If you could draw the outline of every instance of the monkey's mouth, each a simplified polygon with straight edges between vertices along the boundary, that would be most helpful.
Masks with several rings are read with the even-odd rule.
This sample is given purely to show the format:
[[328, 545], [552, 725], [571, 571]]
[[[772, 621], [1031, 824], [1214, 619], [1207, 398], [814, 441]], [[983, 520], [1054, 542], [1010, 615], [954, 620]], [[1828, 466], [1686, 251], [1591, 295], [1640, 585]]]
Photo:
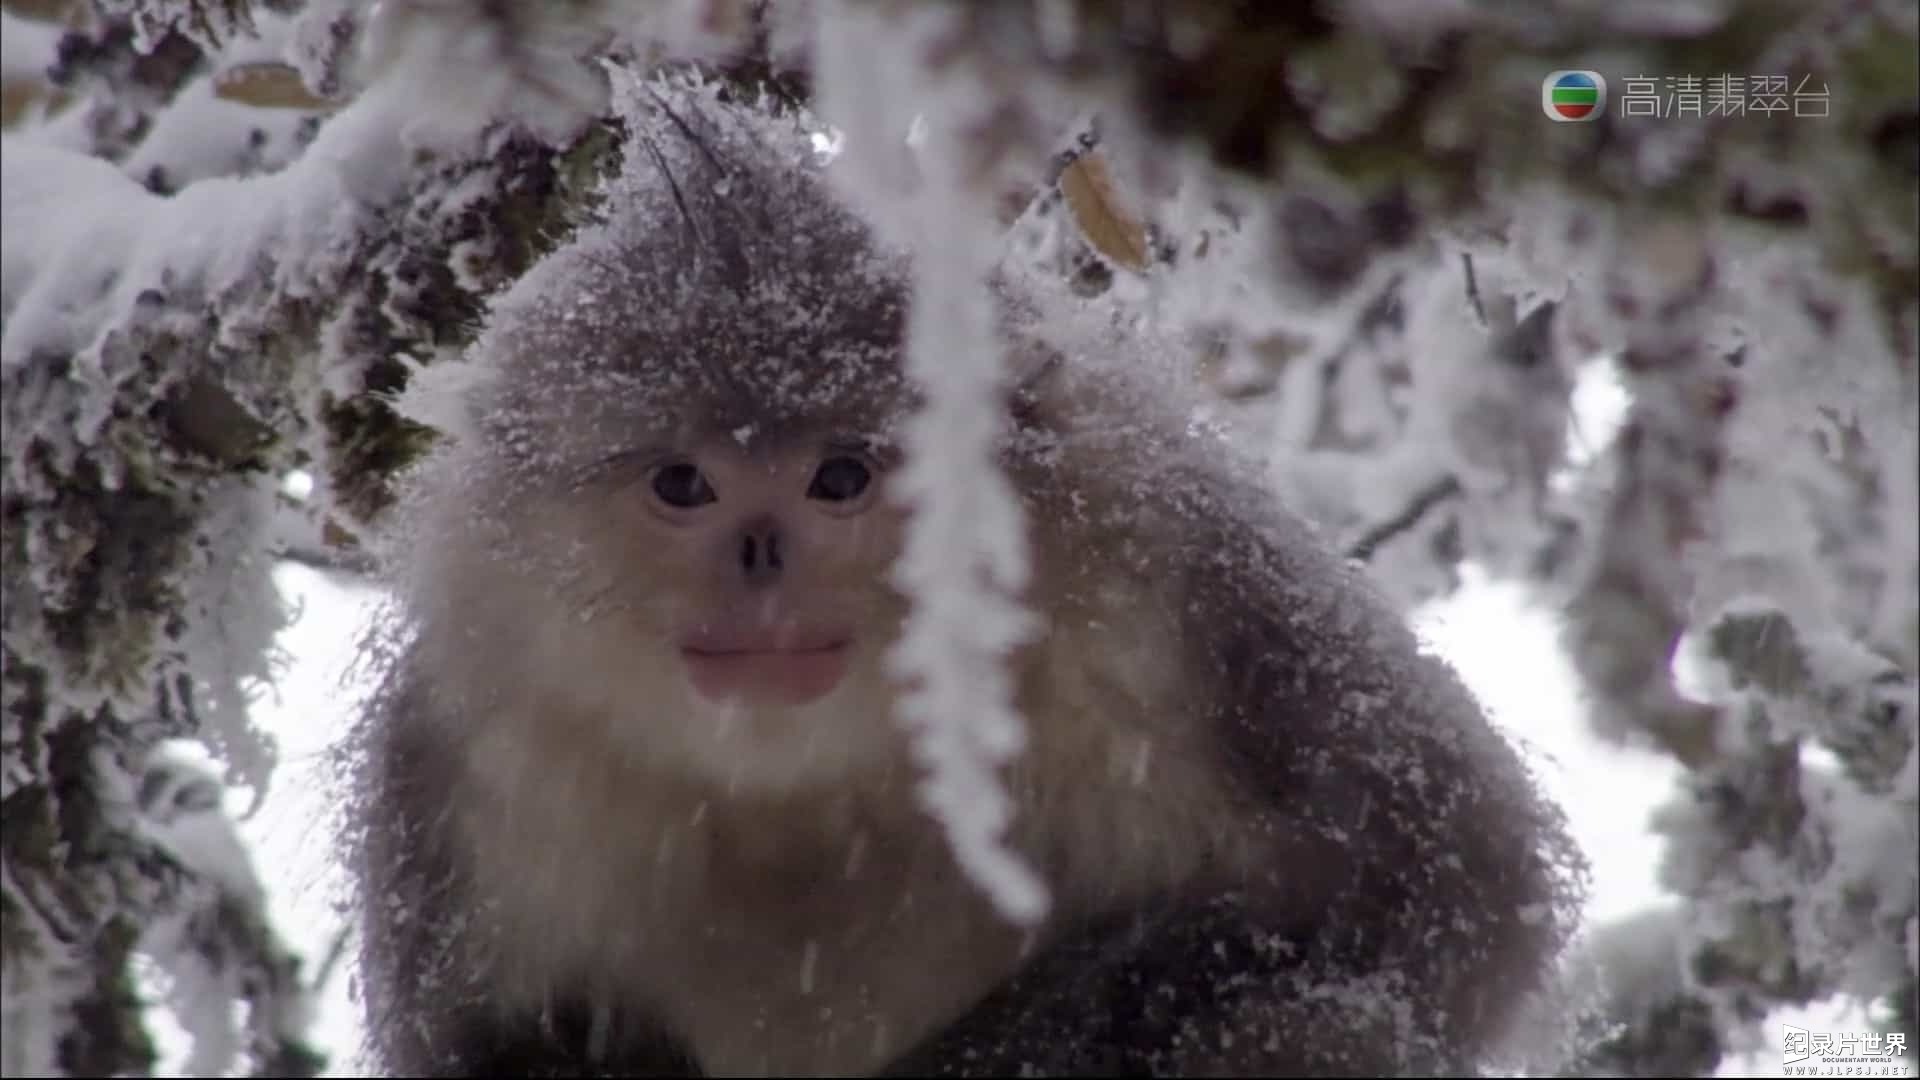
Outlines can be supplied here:
[[775, 638], [767, 634], [741, 635], [699, 635], [683, 643], [681, 649], [692, 685], [704, 697], [717, 702], [748, 701], [795, 706], [814, 701], [832, 691], [844, 679], [851, 642], [849, 636], [838, 634], [804, 634]]

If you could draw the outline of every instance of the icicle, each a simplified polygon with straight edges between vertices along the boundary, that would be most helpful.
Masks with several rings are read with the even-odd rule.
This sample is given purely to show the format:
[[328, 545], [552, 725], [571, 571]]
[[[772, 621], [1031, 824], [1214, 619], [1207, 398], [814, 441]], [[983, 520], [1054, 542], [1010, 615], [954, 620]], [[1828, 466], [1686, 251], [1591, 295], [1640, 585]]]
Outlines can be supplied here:
[[[945, 827], [960, 865], [992, 898], [1003, 914], [1021, 924], [1036, 923], [1048, 909], [1045, 884], [1003, 840], [1015, 806], [995, 771], [1024, 748], [1025, 727], [1014, 706], [1006, 656], [1031, 632], [1032, 620], [1017, 599], [1030, 574], [1023, 517], [1011, 487], [994, 459], [1002, 372], [985, 272], [998, 252], [988, 197], [962, 163], [965, 121], [978, 101], [947, 92], [927, 93], [929, 83], [913, 70], [921, 13], [891, 21], [837, 8], [822, 20], [823, 50], [838, 59], [820, 65], [822, 111], [846, 133], [844, 167], [882, 201], [894, 202], [891, 226], [913, 230], [918, 259], [906, 365], [925, 390], [927, 403], [906, 431], [907, 459], [898, 476], [899, 490], [914, 513], [895, 578], [915, 605], [891, 664], [915, 688], [903, 699], [899, 720], [915, 734], [916, 757], [929, 771], [920, 798]], [[904, 167], [908, 126], [920, 128], [918, 178]]]

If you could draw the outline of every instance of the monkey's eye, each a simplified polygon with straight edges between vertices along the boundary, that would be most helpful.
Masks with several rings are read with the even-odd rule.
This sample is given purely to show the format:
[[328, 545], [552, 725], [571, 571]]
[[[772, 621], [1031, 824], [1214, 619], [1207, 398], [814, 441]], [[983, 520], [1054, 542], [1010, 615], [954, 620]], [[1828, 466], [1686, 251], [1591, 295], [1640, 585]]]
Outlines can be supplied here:
[[872, 477], [870, 468], [857, 457], [843, 454], [826, 458], [816, 470], [807, 493], [808, 498], [837, 503], [858, 499], [869, 487]]
[[682, 461], [669, 463], [656, 468], [651, 478], [651, 488], [656, 497], [669, 506], [680, 509], [689, 509], [716, 501], [715, 494], [698, 467], [691, 463]]

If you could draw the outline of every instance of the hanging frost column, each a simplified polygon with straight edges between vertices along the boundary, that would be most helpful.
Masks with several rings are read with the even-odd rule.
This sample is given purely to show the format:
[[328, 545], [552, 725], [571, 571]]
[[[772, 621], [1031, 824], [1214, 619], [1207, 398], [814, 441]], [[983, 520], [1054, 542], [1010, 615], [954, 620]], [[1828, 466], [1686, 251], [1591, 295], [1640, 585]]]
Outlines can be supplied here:
[[[1031, 631], [1032, 619], [1016, 599], [1030, 572], [1022, 511], [993, 453], [1000, 416], [1001, 363], [985, 272], [996, 255], [997, 236], [978, 171], [966, 162], [966, 118], [983, 97], [931, 92], [915, 67], [917, 30], [929, 28], [938, 11], [888, 21], [845, 7], [823, 15], [820, 94], [826, 115], [846, 132], [848, 178], [880, 213], [905, 211], [885, 223], [911, 231], [917, 260], [906, 365], [926, 395], [923, 409], [907, 428], [905, 463], [897, 475], [897, 493], [914, 512], [894, 579], [915, 605], [890, 664], [913, 688], [903, 697], [899, 719], [914, 733], [917, 759], [928, 771], [920, 799], [945, 827], [959, 865], [989, 894], [1004, 915], [1022, 924], [1036, 923], [1048, 909], [1045, 884], [1003, 841], [1015, 807], [995, 771], [1024, 747], [1025, 728], [1014, 707], [1006, 657]], [[916, 164], [903, 140], [914, 109], [926, 135]], [[900, 202], [901, 188], [918, 186], [913, 198]]]
[[999, 841], [1012, 815], [1012, 803], [992, 771], [1022, 748], [1025, 729], [1013, 706], [1005, 654], [1025, 636], [1032, 622], [1011, 595], [1024, 586], [1029, 570], [1021, 512], [1005, 477], [993, 459], [999, 375], [991, 317], [982, 286], [980, 230], [975, 220], [952, 212], [929, 214], [928, 249], [939, 254], [922, 260], [917, 275], [908, 364], [927, 392], [926, 408], [910, 427], [899, 486], [915, 513], [895, 578], [917, 604], [893, 659], [897, 672], [919, 684], [903, 701], [901, 719], [916, 731], [918, 757], [932, 771], [921, 797], [946, 826], [963, 867], [990, 892], [1004, 913], [1020, 921], [1036, 921], [1046, 910], [1044, 884]]

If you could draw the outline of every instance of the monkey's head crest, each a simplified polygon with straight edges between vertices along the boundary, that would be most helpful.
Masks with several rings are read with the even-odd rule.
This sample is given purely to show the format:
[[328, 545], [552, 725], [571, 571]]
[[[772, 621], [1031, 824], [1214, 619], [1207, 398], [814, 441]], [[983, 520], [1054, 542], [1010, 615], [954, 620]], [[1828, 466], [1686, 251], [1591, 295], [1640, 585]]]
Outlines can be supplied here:
[[[542, 723], [717, 773], [738, 769], [743, 745], [771, 784], [826, 773], [892, 751], [882, 658], [906, 611], [886, 578], [899, 547], [902, 511], [884, 497], [899, 425], [916, 403], [901, 363], [910, 290], [906, 253], [886, 246], [835, 194], [803, 124], [727, 105], [701, 85], [655, 83], [629, 95], [620, 174], [607, 182], [597, 215], [494, 300], [484, 332], [464, 358], [419, 371], [400, 408], [450, 436], [423, 465], [394, 550], [406, 607], [448, 699], [490, 703], [488, 716], [540, 715]], [[478, 643], [460, 628], [495, 628]], [[531, 696], [539, 706], [504, 707]]]
[[[905, 253], [887, 246], [835, 194], [804, 122], [726, 105], [705, 85], [656, 81], [631, 92], [621, 173], [608, 181], [596, 216], [495, 299], [484, 333], [461, 363], [439, 364], [398, 402], [408, 414], [457, 437], [534, 449], [517, 439], [517, 428], [564, 433], [576, 452], [636, 438], [684, 435], [690, 429], [773, 431], [792, 424], [873, 427], [896, 418], [912, 400], [900, 363], [909, 291]], [[570, 464], [568, 450], [543, 438], [540, 453], [558, 468]]]
[[[845, 202], [828, 175], [823, 131], [803, 116], [739, 107], [696, 78], [616, 79], [624, 125], [621, 172], [607, 180], [594, 216], [493, 300], [484, 332], [465, 355], [418, 366], [394, 405], [405, 416], [460, 441], [516, 444], [531, 464], [568, 465], [550, 439], [526, 440], [515, 429], [568, 432], [589, 448], [648, 429], [655, 436], [683, 434], [690, 428], [767, 433], [798, 423], [889, 433], [920, 400], [902, 364], [912, 290], [908, 252], [891, 243]], [[1037, 404], [1066, 368], [1121, 366], [1139, 376], [1139, 329], [1074, 332], [1102, 356], [1068, 355], [1029, 332], [1064, 319], [1086, 319], [1039, 298], [1051, 283], [996, 278], [995, 298], [1008, 344], [1010, 418], [1016, 428], [1036, 415]]]

